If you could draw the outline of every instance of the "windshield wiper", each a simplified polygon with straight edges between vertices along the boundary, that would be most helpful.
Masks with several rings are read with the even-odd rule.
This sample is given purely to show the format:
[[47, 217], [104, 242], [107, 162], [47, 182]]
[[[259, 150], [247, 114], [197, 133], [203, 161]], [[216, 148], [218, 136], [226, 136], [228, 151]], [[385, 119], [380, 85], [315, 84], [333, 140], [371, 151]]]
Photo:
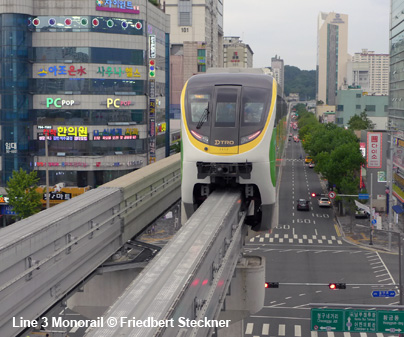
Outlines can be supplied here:
[[203, 123], [207, 121], [208, 114], [210, 113], [209, 110], [209, 102], [208, 105], [206, 109], [204, 111], [196, 127], [198, 129], [200, 129], [203, 124]]

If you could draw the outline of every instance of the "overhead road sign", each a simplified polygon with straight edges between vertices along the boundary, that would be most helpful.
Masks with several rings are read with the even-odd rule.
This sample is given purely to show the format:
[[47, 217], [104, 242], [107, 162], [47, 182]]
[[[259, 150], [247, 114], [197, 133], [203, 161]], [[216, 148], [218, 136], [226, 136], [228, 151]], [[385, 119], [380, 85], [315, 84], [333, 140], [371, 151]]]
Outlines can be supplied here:
[[358, 198], [361, 199], [369, 199], [369, 194], [358, 194]]
[[372, 297], [395, 297], [396, 295], [396, 291], [392, 290], [382, 290], [380, 291], [372, 291]]

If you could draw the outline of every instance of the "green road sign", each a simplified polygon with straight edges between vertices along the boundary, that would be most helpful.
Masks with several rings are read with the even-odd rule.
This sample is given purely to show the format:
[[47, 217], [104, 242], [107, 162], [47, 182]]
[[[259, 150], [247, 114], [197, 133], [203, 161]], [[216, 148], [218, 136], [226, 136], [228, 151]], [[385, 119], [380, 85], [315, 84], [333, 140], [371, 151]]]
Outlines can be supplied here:
[[345, 310], [344, 331], [353, 332], [376, 332], [377, 315], [377, 311], [373, 310]]
[[344, 311], [343, 309], [339, 310], [329, 309], [322, 309], [313, 308], [311, 311], [311, 330], [318, 331], [344, 331], [343, 323]]
[[378, 324], [377, 331], [380, 332], [399, 333], [404, 332], [404, 312], [392, 311], [379, 311], [377, 312], [378, 320]]

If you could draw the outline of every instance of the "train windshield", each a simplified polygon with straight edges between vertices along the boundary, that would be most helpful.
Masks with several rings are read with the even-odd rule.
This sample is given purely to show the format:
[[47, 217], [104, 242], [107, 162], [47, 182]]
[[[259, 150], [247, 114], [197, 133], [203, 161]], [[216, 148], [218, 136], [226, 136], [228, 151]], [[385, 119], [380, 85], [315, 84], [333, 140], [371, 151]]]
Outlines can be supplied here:
[[266, 89], [248, 87], [244, 87], [242, 95], [242, 126], [250, 126], [255, 125], [262, 124], [266, 114], [264, 108], [266, 104], [268, 95], [268, 90]]
[[220, 147], [220, 151], [230, 154], [233, 153], [238, 153], [238, 146], [250, 142], [260, 135], [265, 124], [269, 108], [268, 104], [271, 100], [271, 96], [272, 92], [267, 88], [250, 86], [232, 85], [217, 85], [206, 87], [193, 87], [188, 90], [186, 99], [188, 108], [187, 115], [188, 124], [191, 134], [198, 140], [208, 144]]

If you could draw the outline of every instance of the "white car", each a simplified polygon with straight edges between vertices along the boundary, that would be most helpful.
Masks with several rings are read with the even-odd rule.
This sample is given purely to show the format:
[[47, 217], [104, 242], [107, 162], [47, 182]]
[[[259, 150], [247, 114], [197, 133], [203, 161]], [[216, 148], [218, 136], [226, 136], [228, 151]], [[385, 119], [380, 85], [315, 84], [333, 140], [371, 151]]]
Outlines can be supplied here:
[[327, 197], [322, 197], [318, 199], [318, 203], [319, 207], [331, 207], [331, 202], [329, 198]]

